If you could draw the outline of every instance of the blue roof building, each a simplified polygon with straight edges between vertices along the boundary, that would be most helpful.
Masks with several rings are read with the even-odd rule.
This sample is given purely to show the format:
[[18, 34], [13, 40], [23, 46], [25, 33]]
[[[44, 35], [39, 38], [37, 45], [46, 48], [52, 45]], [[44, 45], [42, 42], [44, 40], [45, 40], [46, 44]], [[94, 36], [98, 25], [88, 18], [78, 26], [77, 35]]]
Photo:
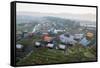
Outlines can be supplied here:
[[88, 44], [92, 41], [87, 40], [85, 36], [79, 43], [83, 45], [84, 46], [88, 46]]

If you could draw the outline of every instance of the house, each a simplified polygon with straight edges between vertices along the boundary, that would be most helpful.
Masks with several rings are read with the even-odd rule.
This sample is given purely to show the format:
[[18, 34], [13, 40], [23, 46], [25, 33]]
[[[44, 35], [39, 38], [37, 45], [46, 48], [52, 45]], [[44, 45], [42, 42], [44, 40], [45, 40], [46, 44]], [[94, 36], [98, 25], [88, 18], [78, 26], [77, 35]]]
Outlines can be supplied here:
[[21, 31], [17, 31], [16, 34], [16, 39], [17, 41], [21, 39], [22, 37], [22, 32]]
[[41, 43], [36, 41], [35, 44], [36, 47], [40, 47], [41, 45]]
[[[91, 32], [87, 32], [86, 35], [79, 43], [83, 45], [83, 46], [87, 46], [93, 42], [94, 40], [94, 34]], [[95, 40], [94, 44], [96, 42]]]
[[60, 32], [65, 32], [65, 30], [55, 29], [54, 30], [55, 35], [56, 34]]
[[90, 39], [94, 37], [94, 34], [91, 32], [87, 32], [86, 35], [86, 37]]
[[65, 50], [66, 49], [66, 45], [62, 44], [59, 44], [58, 46], [58, 50], [59, 49]]
[[89, 39], [88, 41], [86, 37], [84, 37], [79, 43], [84, 46], [86, 46], [90, 43]]
[[53, 48], [54, 46], [54, 44], [52, 43], [48, 43], [46, 46], [46, 47]]
[[84, 35], [85, 34], [74, 34], [74, 39], [78, 41], [82, 39]]
[[29, 36], [28, 32], [22, 32], [22, 38], [27, 38]]
[[29, 31], [28, 36], [31, 38], [33, 35], [34, 37], [34, 33], [30, 32]]
[[59, 36], [60, 41], [66, 44], [75, 44], [77, 42], [74, 40], [74, 36], [73, 36], [69, 34], [63, 34]]

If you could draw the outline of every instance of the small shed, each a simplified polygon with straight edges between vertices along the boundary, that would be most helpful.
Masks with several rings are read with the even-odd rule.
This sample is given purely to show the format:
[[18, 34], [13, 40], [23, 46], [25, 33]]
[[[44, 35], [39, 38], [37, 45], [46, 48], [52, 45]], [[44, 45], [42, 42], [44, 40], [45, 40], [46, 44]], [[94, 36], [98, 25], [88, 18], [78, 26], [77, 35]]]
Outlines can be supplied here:
[[66, 49], [66, 45], [60, 44], [59, 43], [58, 48], [61, 49], [65, 50]]

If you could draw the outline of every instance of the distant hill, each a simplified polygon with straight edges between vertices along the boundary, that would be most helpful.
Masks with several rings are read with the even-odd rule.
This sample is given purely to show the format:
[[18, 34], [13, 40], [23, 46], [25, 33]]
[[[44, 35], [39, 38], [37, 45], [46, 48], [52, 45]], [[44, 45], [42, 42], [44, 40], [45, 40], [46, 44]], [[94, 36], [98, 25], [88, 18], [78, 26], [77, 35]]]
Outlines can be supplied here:
[[[73, 28], [71, 29], [76, 28], [80, 26], [89, 25], [97, 26], [96, 25], [96, 21], [91, 20], [93, 19], [90, 20], [89, 19], [87, 20], [83, 20], [84, 19], [87, 17], [83, 17], [85, 16], [90, 16], [92, 15], [88, 15], [86, 14], [87, 15], [78, 16], [74, 14], [75, 15], [71, 14], [72, 15], [68, 14], [60, 14], [56, 15], [58, 14], [54, 14], [48, 13], [49, 14], [44, 13], [40, 13], [34, 12], [35, 13], [31, 12], [25, 12], [21, 13], [23, 12], [18, 12], [17, 15], [17, 24], [22, 24], [22, 26], [18, 25], [18, 30], [25, 30], [25, 29], [29, 31], [35, 30], [40, 31], [38, 30], [43, 30], [44, 28], [48, 28], [44, 30], [48, 30], [52, 28], [55, 29], [59, 29], [63, 30], [69, 28]], [[66, 16], [65, 18], [63, 17]], [[80, 19], [77, 18], [79, 18], [80, 16]], [[82, 19], [81, 18], [82, 18], [84, 18]]]
[[94, 14], [89, 14], [91, 13], [85, 14], [78, 14], [64, 13], [47, 13], [33, 12], [17, 12], [17, 15], [27, 15], [35, 17], [33, 16], [38, 17], [48, 16], [59, 17], [67, 19], [77, 20], [81, 20], [84, 21], [82, 20], [89, 21], [96, 21], [96, 15]]

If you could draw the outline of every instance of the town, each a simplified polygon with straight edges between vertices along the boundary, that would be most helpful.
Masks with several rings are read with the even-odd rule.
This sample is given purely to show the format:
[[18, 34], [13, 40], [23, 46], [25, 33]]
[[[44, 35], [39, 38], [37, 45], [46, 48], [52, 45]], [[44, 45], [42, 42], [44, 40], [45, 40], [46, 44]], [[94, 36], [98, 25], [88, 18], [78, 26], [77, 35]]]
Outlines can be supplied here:
[[[65, 19], [57, 17], [51, 17], [47, 16], [49, 17], [43, 17], [42, 21], [33, 21], [26, 23], [21, 23], [17, 24], [16, 37], [16, 61], [18, 65], [39, 64], [45, 64], [67, 62], [73, 62], [88, 61], [92, 61], [96, 60], [96, 24], [93, 23], [95, 22], [85, 21], [79, 21], [67, 19]], [[41, 60], [38, 60], [39, 59]]]

